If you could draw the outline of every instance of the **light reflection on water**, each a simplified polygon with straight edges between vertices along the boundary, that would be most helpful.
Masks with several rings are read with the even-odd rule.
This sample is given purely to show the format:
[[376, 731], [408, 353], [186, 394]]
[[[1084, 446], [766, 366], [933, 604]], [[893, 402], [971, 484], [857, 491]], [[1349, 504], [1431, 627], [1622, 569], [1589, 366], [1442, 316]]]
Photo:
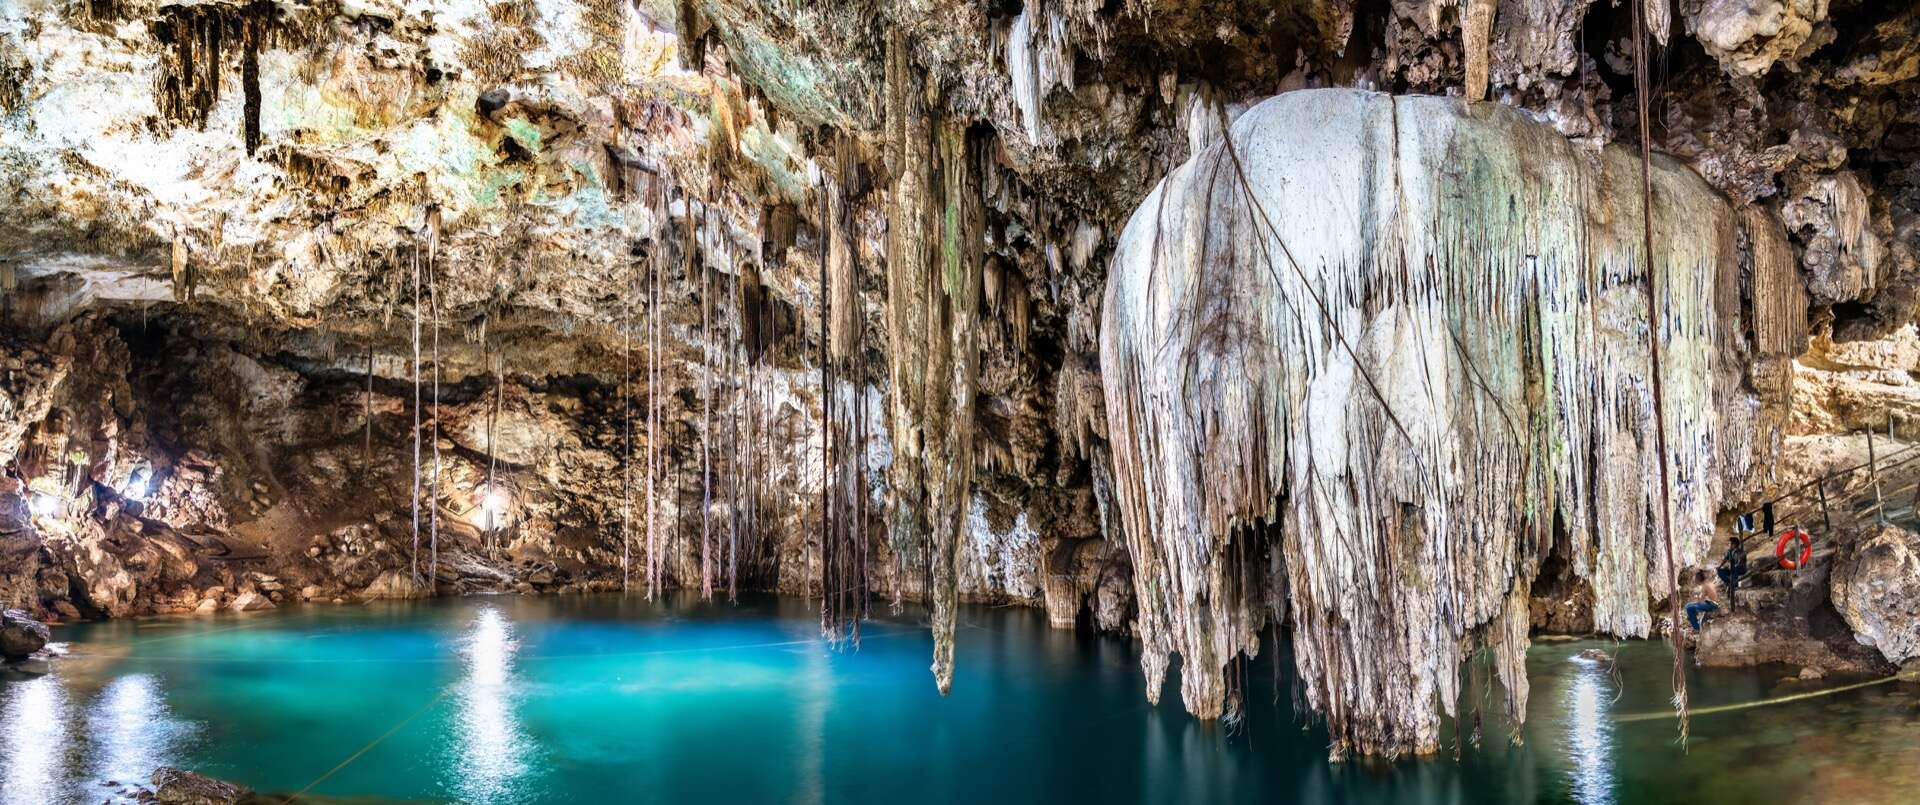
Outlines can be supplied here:
[[456, 755], [453, 782], [468, 803], [519, 802], [514, 782], [526, 771], [526, 744], [514, 712], [514, 658], [518, 648], [510, 621], [493, 606], [481, 608], [461, 641], [460, 651], [464, 661], [464, 677], [458, 681], [455, 695]]
[[[817, 614], [786, 598], [708, 608], [580, 597], [476, 599], [358, 608], [303, 608], [251, 618], [68, 627], [77, 649], [51, 678], [0, 680], [0, 804], [101, 802], [120, 793], [100, 781], [144, 782], [155, 765], [174, 765], [248, 783], [261, 790], [396, 801], [503, 803], [606, 801], [611, 791], [655, 791], [663, 801], [784, 803], [916, 800], [934, 805], [1014, 805], [1027, 802], [1448, 803], [1785, 801], [1910, 802], [1920, 767], [1920, 689], [1896, 686], [1698, 719], [1684, 753], [1669, 722], [1618, 722], [1619, 716], [1664, 708], [1671, 659], [1657, 642], [1539, 644], [1528, 655], [1537, 695], [1519, 747], [1498, 739], [1505, 726], [1489, 719], [1485, 742], [1456, 755], [1458, 735], [1445, 733], [1439, 759], [1327, 763], [1325, 731], [1295, 716], [1286, 700], [1291, 680], [1263, 661], [1249, 670], [1249, 726], [1232, 734], [1183, 713], [1173, 678], [1158, 707], [1142, 702], [1137, 649], [1128, 641], [1049, 629], [1038, 612], [965, 608], [955, 689], [945, 698], [932, 691], [925, 624], [909, 616], [874, 624], [862, 646], [830, 649], [815, 640]], [[1773, 671], [1695, 670], [1691, 686], [1702, 707], [1807, 689]], [[1611, 651], [1613, 667], [1570, 659], [1588, 645]], [[1494, 691], [1466, 691], [1463, 713], [1500, 698]], [[134, 639], [164, 626], [166, 637]]]
[[65, 756], [68, 748], [68, 704], [66, 691], [54, 676], [45, 676], [15, 684], [4, 710], [0, 710], [0, 776], [0, 801], [9, 805], [37, 805], [61, 801], [67, 793], [64, 789]]
[[171, 764], [179, 742], [190, 730], [190, 725], [173, 719], [163, 701], [157, 680], [151, 674], [137, 673], [115, 678], [101, 691], [88, 715], [88, 739], [95, 745], [96, 757], [89, 782], [105, 792], [119, 789], [106, 786], [106, 782], [125, 783], [146, 781], [157, 767]]
[[1590, 805], [1614, 802], [1614, 748], [1613, 727], [1609, 710], [1614, 697], [1610, 675], [1602, 663], [1582, 658], [1574, 658], [1575, 671], [1570, 674], [1565, 692], [1566, 733], [1564, 744], [1572, 793], [1576, 801]]

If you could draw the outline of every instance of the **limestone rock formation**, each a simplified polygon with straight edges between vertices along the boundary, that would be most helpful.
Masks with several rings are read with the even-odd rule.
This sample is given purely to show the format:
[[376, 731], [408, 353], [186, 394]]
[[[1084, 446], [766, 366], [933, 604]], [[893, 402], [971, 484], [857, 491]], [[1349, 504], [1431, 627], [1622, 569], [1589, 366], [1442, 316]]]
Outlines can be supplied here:
[[253, 799], [253, 791], [245, 786], [212, 778], [193, 772], [170, 767], [161, 767], [152, 774], [151, 783], [154, 787], [153, 801], [166, 805], [236, 805]]
[[[1134, 564], [1149, 691], [1156, 690], [1170, 653], [1182, 655], [1182, 698], [1196, 715], [1218, 716], [1227, 697], [1226, 663], [1256, 651], [1269, 614], [1288, 601], [1296, 658], [1311, 704], [1326, 711], [1339, 751], [1432, 751], [1439, 737], [1434, 701], [1453, 702], [1465, 646], [1493, 645], [1516, 716], [1524, 712], [1528, 589], [1554, 540], [1571, 544], [1574, 571], [1593, 586], [1596, 630], [1637, 637], [1651, 632], [1650, 602], [1670, 589], [1655, 505], [1663, 499], [1653, 441], [1637, 162], [1617, 148], [1592, 155], [1509, 111], [1441, 99], [1322, 89], [1279, 95], [1241, 116], [1230, 138], [1180, 167], [1144, 201], [1122, 235], [1109, 280], [1101, 347], [1119, 503]], [[1720, 499], [1743, 490], [1755, 463], [1753, 419], [1718, 413], [1756, 407], [1736, 334], [1749, 228], [1778, 225], [1738, 215], [1693, 173], [1663, 162], [1654, 175], [1656, 269], [1673, 469], [1674, 560], [1690, 566], [1702, 555]], [[1410, 684], [1383, 691], [1369, 680], [1411, 676]]]
[[1920, 656], [1920, 537], [1901, 527], [1887, 526], [1855, 545], [1835, 563], [1832, 585], [1832, 601], [1861, 643], [1872, 646], [1891, 663], [1899, 664]]
[[23, 610], [7, 609], [0, 612], [0, 658], [11, 660], [23, 659], [42, 649], [52, 637], [48, 627], [31, 618]]
[[[1753, 484], [1751, 454], [1910, 412], [1911, 366], [1870, 366], [1842, 353], [1909, 325], [1920, 308], [1920, 11], [1910, 4], [1789, 0], [1415, 0], [1270, 3], [693, 0], [358, 0], [349, 4], [229, 0], [15, 0], [0, 7], [0, 466], [0, 603], [61, 620], [396, 595], [712, 587], [717, 545], [739, 587], [821, 597], [829, 590], [935, 603], [936, 685], [950, 682], [955, 602], [1044, 605], [1051, 623], [1142, 634], [1153, 668], [1180, 650], [1197, 711], [1223, 708], [1217, 667], [1253, 647], [1262, 623], [1334, 635], [1298, 653], [1332, 717], [1366, 751], [1420, 747], [1432, 722], [1420, 695], [1444, 693], [1467, 646], [1495, 644], [1513, 668], [1526, 622], [1641, 634], [1668, 569], [1647, 551], [1644, 341], [1629, 241], [1637, 181], [1608, 143], [1636, 140], [1642, 99], [1659, 165], [1662, 237], [1697, 236], [1672, 283], [1671, 438], [1682, 472], [1680, 565], [1696, 559], [1711, 519], [1805, 474], [1790, 462]], [[1291, 308], [1194, 285], [1187, 346], [1287, 370], [1253, 397], [1214, 361], [1193, 387], [1102, 369], [1105, 289], [1145, 254], [1127, 221], [1181, 164], [1188, 205], [1186, 252], [1274, 269]], [[1422, 98], [1321, 134], [1369, 155], [1339, 182], [1253, 193], [1292, 243], [1340, 243], [1346, 265], [1302, 264], [1341, 319], [1327, 328], [1290, 267], [1245, 250], [1268, 243], [1216, 148], [1221, 138], [1327, 87], [1464, 96], [1480, 106]], [[1187, 426], [1236, 438], [1190, 468], [1238, 461], [1231, 477], [1148, 476], [1143, 455], [1179, 456], [1156, 436]], [[1659, 69], [1646, 99], [1632, 89], [1629, 10], [1653, 19]], [[1423, 660], [1408, 690], [1378, 691], [1359, 678], [1405, 656]], [[1142, 508], [1175, 487], [1208, 491], [1193, 512]], [[1397, 424], [1367, 403], [1360, 366], [1382, 378]], [[1245, 161], [1250, 176], [1291, 171], [1299, 156]], [[1251, 331], [1274, 336], [1242, 358], [1231, 350]], [[1155, 302], [1129, 322], [1158, 321], [1173, 306]]]

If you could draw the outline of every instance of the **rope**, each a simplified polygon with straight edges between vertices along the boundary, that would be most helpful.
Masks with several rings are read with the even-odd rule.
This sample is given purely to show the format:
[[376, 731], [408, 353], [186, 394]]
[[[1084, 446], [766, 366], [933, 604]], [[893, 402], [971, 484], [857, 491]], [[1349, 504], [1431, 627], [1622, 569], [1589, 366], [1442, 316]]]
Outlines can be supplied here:
[[366, 753], [399, 731], [418, 717], [430, 710], [446, 698], [453, 688], [449, 686], [444, 688], [423, 706], [412, 713], [375, 739], [357, 750], [339, 763], [301, 789], [282, 800], [282, 805], [288, 805], [358, 759]]
[[1671, 624], [1669, 636], [1674, 648], [1673, 699], [1679, 721], [1680, 738], [1683, 746], [1688, 734], [1689, 705], [1683, 660], [1685, 648], [1680, 638], [1681, 611], [1679, 570], [1675, 557], [1671, 520], [1672, 492], [1665, 424], [1663, 378], [1660, 344], [1665, 318], [1659, 307], [1652, 221], [1651, 149], [1648, 104], [1648, 95], [1651, 91], [1646, 61], [1647, 26], [1641, 3], [1631, 1], [1635, 71], [1635, 84], [1639, 130], [1643, 251], [1647, 274], [1645, 289], [1648, 318], [1648, 341], [1656, 448], [1661, 491], [1660, 514], [1665, 556], [1670, 582], [1669, 605]]
[[[1883, 678], [1845, 685], [1823, 690], [1803, 692], [1767, 699], [1691, 710], [1689, 714], [1695, 716], [1729, 712], [1820, 697], [1882, 684], [1897, 680], [1900, 676], [1896, 675]], [[1660, 720], [1672, 717], [1673, 713], [1665, 711], [1628, 714], [1620, 716], [1614, 720], [1621, 723]]]

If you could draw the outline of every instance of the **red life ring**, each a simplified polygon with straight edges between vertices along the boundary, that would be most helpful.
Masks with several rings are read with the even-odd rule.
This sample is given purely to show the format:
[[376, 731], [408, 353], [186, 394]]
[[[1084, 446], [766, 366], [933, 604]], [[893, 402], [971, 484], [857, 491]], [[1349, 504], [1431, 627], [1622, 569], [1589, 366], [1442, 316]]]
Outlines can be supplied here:
[[[1803, 530], [1796, 528], [1790, 528], [1780, 534], [1776, 547], [1776, 557], [1781, 567], [1788, 569], [1796, 569], [1806, 566], [1811, 560], [1811, 536]], [[1791, 543], [1797, 539], [1800, 544], [1797, 560], [1788, 555]]]

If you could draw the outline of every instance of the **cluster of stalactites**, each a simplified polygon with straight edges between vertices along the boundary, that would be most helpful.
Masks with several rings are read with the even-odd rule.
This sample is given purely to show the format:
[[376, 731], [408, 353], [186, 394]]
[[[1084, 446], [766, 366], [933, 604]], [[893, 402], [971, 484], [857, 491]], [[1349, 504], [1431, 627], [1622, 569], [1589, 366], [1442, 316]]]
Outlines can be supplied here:
[[162, 118], [176, 124], [202, 128], [220, 96], [222, 77], [230, 60], [238, 61], [243, 99], [243, 140], [250, 155], [260, 144], [261, 95], [259, 85], [259, 54], [279, 29], [276, 5], [266, 0], [251, 0], [243, 5], [213, 3], [166, 6], [153, 26], [154, 35], [162, 45], [156, 99]]
[[890, 477], [894, 492], [892, 538], [898, 555], [928, 562], [935, 642], [934, 675], [942, 693], [951, 688], [954, 622], [958, 602], [957, 543], [965, 529], [973, 467], [973, 411], [979, 359], [979, 311], [982, 285], [982, 214], [975, 170], [977, 148], [960, 122], [935, 119], [926, 108], [923, 77], [913, 65], [903, 37], [896, 33], [888, 47], [886, 153], [889, 172], [886, 327], [890, 344], [891, 425], [894, 453]]
[[[1233, 705], [1226, 664], [1255, 651], [1266, 613], [1287, 610], [1306, 702], [1326, 716], [1336, 753], [1432, 752], [1458, 693], [1457, 671], [1476, 644], [1492, 648], [1514, 719], [1524, 715], [1528, 591], [1541, 559], [1559, 538], [1595, 594], [1595, 627], [1621, 636], [1649, 633], [1648, 600], [1667, 594], [1651, 408], [1637, 163], [1616, 149], [1595, 158], [1508, 110], [1445, 100], [1327, 89], [1289, 93], [1263, 103], [1235, 122], [1230, 143], [1208, 148], [1168, 177], [1133, 215], [1114, 258], [1103, 311], [1101, 359], [1113, 455], [1115, 496], [1134, 566], [1149, 696], [1156, 696], [1171, 653], [1182, 655], [1181, 692], [1189, 711], [1212, 718]], [[1752, 463], [1726, 460], [1719, 403], [1738, 382], [1723, 347], [1721, 317], [1738, 305], [1740, 218], [1694, 174], [1663, 164], [1654, 172], [1655, 226], [1677, 560], [1685, 565], [1705, 550], [1721, 490]]]

